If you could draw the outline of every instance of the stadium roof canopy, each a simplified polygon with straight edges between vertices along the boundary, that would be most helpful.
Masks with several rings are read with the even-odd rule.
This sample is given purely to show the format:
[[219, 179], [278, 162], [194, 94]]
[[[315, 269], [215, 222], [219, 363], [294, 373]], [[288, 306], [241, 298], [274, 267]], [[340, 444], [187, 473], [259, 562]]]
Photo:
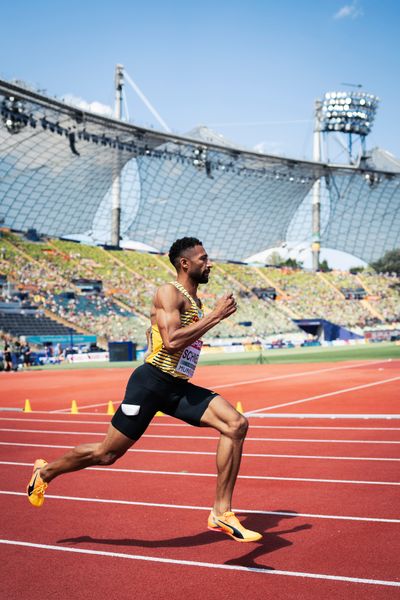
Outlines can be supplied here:
[[[400, 162], [379, 150], [356, 167], [336, 166], [264, 155], [236, 148], [206, 128], [199, 128], [185, 137], [161, 133], [90, 113], [9, 82], [0, 81], [0, 217], [6, 227], [23, 231], [33, 228], [39, 233], [59, 237], [88, 237], [102, 244], [110, 243], [112, 195], [113, 182], [121, 181], [121, 237], [125, 240], [135, 240], [165, 253], [176, 238], [189, 235], [200, 238], [213, 258], [241, 260], [265, 249], [280, 246], [286, 239], [288, 230], [307, 202], [310, 214], [309, 193], [315, 181], [323, 176], [328, 190], [322, 239], [323, 246], [348, 252], [368, 262], [381, 256], [386, 250], [400, 246]], [[312, 235], [307, 223], [302, 232], [303, 238]]]

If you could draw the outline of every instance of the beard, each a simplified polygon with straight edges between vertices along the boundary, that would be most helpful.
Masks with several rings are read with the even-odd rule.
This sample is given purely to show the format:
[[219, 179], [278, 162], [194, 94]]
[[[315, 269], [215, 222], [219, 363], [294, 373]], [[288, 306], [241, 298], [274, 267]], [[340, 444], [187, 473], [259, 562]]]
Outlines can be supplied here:
[[210, 271], [208, 270], [206, 271], [193, 273], [191, 274], [191, 278], [198, 284], [203, 284], [208, 283]]

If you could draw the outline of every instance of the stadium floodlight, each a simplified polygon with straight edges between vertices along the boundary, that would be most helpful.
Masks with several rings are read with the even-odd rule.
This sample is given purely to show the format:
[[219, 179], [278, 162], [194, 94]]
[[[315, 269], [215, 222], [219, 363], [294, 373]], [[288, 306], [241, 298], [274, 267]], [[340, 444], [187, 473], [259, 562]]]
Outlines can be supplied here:
[[379, 101], [379, 98], [371, 94], [357, 91], [344, 92], [330, 92], [326, 93], [321, 103], [320, 124], [320, 131], [327, 132], [340, 132], [365, 136], [370, 133], [375, 116]]
[[5, 97], [1, 105], [1, 117], [4, 124], [9, 133], [14, 134], [18, 133], [28, 124], [29, 118], [25, 113], [23, 102], [10, 95], [9, 97]]
[[207, 148], [203, 146], [202, 147], [198, 147], [194, 148], [192, 153], [193, 155], [193, 159], [192, 161], [194, 166], [198, 168], [202, 168], [205, 166], [207, 157]]
[[[358, 137], [361, 145], [361, 158], [366, 156], [366, 137], [370, 133], [380, 99], [375, 95], [359, 91], [333, 91], [325, 93], [324, 97], [316, 101], [314, 136], [313, 145], [313, 160], [320, 162], [322, 158], [322, 133], [345, 134], [348, 139], [347, 149], [349, 161], [353, 165], [353, 136]], [[321, 178], [314, 183], [313, 189], [312, 212], [313, 241], [312, 245], [313, 269], [318, 271], [321, 241], [320, 216], [321, 194]], [[380, 182], [373, 177], [368, 176], [367, 181], [371, 188]]]

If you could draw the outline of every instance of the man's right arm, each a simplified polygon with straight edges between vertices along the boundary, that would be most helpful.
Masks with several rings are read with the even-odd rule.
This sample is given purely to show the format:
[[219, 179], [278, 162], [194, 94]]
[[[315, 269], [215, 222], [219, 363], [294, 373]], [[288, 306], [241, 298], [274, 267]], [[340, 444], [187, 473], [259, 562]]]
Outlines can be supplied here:
[[157, 292], [154, 303], [156, 314], [156, 320], [164, 346], [169, 353], [174, 353], [183, 349], [198, 339], [224, 319], [228, 317], [237, 310], [235, 301], [232, 294], [227, 294], [220, 299], [214, 309], [208, 315], [196, 322], [182, 328], [180, 319], [181, 295], [173, 286], [167, 285], [161, 287]]

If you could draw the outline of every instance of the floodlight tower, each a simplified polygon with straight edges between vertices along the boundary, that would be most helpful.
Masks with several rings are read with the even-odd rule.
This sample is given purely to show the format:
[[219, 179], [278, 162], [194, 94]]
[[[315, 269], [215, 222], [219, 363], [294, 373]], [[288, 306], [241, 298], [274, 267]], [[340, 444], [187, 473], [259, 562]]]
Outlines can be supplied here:
[[[119, 247], [120, 243], [120, 231], [121, 209], [121, 189], [120, 166], [120, 151], [117, 144], [115, 151], [115, 158], [112, 191], [112, 215], [111, 238], [111, 244], [116, 247]], [[123, 100], [122, 93], [124, 78], [123, 66], [117, 63], [115, 73], [115, 108], [114, 115], [116, 119], [120, 120], [122, 117], [122, 102]]]
[[[319, 163], [323, 159], [328, 163], [326, 134], [344, 134], [347, 138], [348, 163], [354, 164], [353, 152], [354, 146], [354, 139], [359, 138], [361, 149], [361, 155], [358, 159], [363, 158], [366, 153], [366, 136], [370, 133], [380, 98], [373, 95], [359, 91], [327, 92], [322, 99], [318, 99], [315, 104], [315, 121], [313, 143], [313, 159]], [[321, 180], [319, 179], [314, 183], [312, 202], [312, 244], [313, 270], [317, 271], [319, 267], [320, 247], [321, 243], [320, 220], [321, 198]], [[322, 157], [323, 142], [325, 151]]]

